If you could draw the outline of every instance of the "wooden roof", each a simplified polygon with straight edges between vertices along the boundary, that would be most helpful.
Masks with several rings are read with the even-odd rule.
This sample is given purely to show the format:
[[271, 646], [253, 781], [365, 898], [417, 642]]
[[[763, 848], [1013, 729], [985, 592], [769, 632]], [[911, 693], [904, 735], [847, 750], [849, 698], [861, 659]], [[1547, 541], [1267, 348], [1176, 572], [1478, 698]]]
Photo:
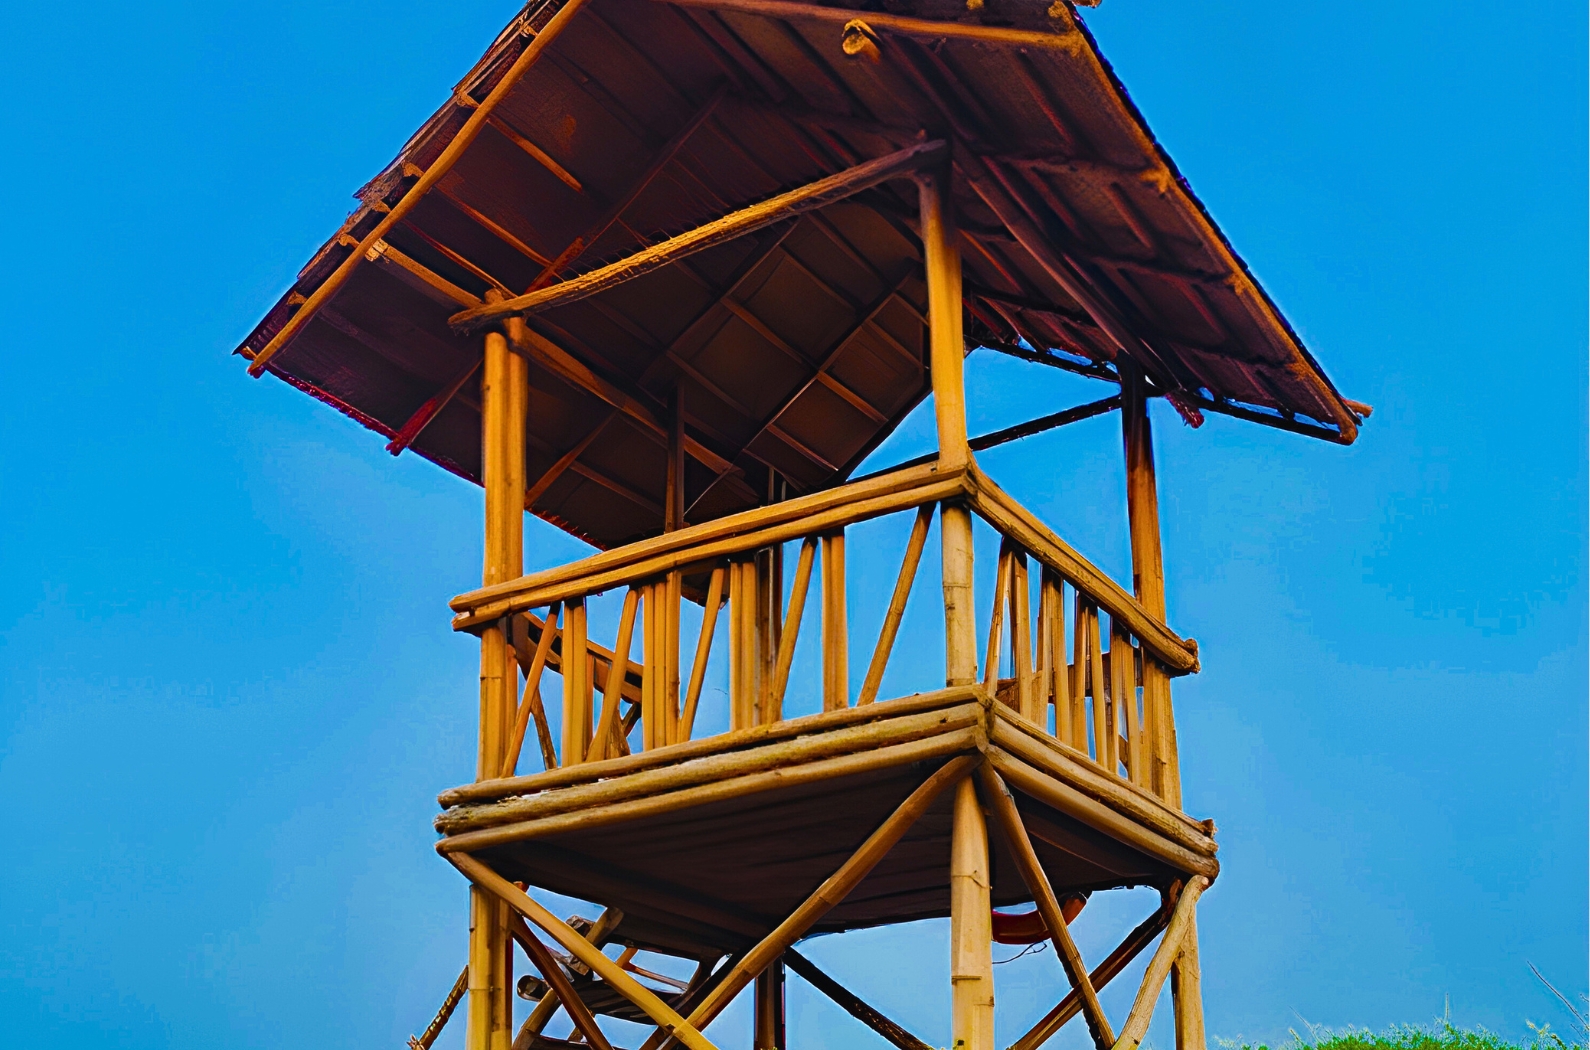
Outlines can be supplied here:
[[[495, 290], [511, 299], [538, 282], [576, 276], [759, 200], [932, 137], [950, 142], [967, 293], [968, 340], [1107, 378], [1126, 353], [1191, 421], [1211, 409], [1351, 443], [1362, 407], [1343, 400], [1192, 195], [1067, 4], [984, 0], [975, 14], [949, 0], [880, 0], [887, 11], [855, 12], [777, 0], [589, 0], [471, 134], [459, 133], [564, 2], [532, 0], [388, 168], [359, 192], [360, 205], [237, 350], [252, 361], [456, 140], [468, 143], [449, 168], [296, 332], [251, 369], [269, 371], [392, 438], [429, 402], [446, 402], [408, 447], [470, 480], [480, 476], [480, 407], [465, 373], [481, 358], [480, 336], [457, 332], [448, 319]], [[765, 502], [771, 483], [792, 494], [840, 483], [929, 391], [915, 187], [900, 178], [591, 296], [532, 315], [528, 466], [533, 512], [604, 548], [661, 530], [668, 396], [679, 383], [686, 412], [688, 521], [701, 521]], [[850, 57], [840, 39], [854, 16], [877, 46]]]

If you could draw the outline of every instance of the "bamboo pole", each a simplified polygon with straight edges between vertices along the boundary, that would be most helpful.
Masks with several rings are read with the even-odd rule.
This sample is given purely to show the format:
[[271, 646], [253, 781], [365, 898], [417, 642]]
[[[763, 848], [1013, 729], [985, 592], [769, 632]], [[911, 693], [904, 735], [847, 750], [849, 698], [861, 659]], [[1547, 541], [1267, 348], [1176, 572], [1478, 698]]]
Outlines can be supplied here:
[[999, 676], [1005, 606], [1009, 596], [1012, 553], [1008, 543], [1002, 543], [998, 559], [996, 577], [984, 665], [983, 689], [991, 695], [995, 695]]
[[852, 196], [888, 180], [911, 174], [926, 165], [942, 162], [948, 150], [943, 140], [932, 140], [898, 150], [741, 209], [573, 279], [497, 303], [489, 303], [456, 313], [448, 320], [457, 331], [472, 331], [512, 316], [530, 315], [591, 296], [717, 245]]
[[1073, 662], [1071, 666], [1071, 687], [1074, 745], [1086, 755], [1089, 751], [1089, 738], [1087, 704], [1087, 691], [1089, 667], [1088, 652], [1088, 604], [1086, 596], [1080, 588], [1074, 588], [1074, 615]]
[[544, 838], [577, 829], [583, 831], [662, 815], [716, 802], [747, 798], [770, 791], [801, 786], [839, 777], [870, 773], [963, 754], [978, 749], [987, 736], [975, 726], [908, 742], [762, 772], [612, 804], [464, 832], [438, 841], [435, 848], [441, 853], [470, 852], [509, 843]]
[[1010, 584], [1012, 659], [1016, 690], [1016, 710], [1036, 722], [1040, 721], [1036, 699], [1032, 654], [1031, 607], [1026, 554], [1015, 548], [1012, 552], [1012, 570]]
[[[617, 748], [613, 739], [619, 723], [618, 710], [620, 705], [619, 686], [623, 676], [609, 673], [600, 719], [591, 750], [590, 760], [600, 760], [610, 752], [617, 753]], [[616, 666], [627, 665], [640, 595], [639, 589], [632, 587], [626, 591], [614, 650]], [[653, 612], [648, 608], [647, 615], [649, 620]]]
[[755, 1050], [786, 1050], [785, 999], [785, 976], [782, 956], [773, 961], [755, 980], [753, 1029]]
[[775, 710], [781, 711], [810, 582], [817, 543], [815, 537], [808, 537], [802, 544], [799, 552], [795, 576], [792, 582], [788, 608], [779, 643], [772, 695]]
[[1161, 941], [1147, 968], [1123, 1029], [1112, 1050], [1136, 1050], [1146, 1033], [1156, 1001], [1176, 957], [1182, 949], [1182, 941], [1192, 924], [1197, 900], [1209, 884], [1209, 879], [1194, 875], [1183, 887]]
[[1047, 685], [1055, 711], [1055, 736], [1061, 741], [1075, 747], [1081, 739], [1073, 733], [1074, 722], [1071, 707], [1071, 695], [1066, 654], [1066, 631], [1063, 580], [1046, 567], [1042, 574], [1043, 600], [1048, 611], [1045, 635], [1046, 649], [1049, 655], [1048, 678]]
[[940, 21], [889, 14], [882, 11], [860, 11], [785, 0], [662, 0], [675, 5], [741, 13], [788, 21], [815, 20], [841, 25], [860, 18], [870, 27], [925, 41], [956, 40], [1006, 47], [1018, 47], [1078, 54], [1085, 45], [1079, 33], [1062, 25], [1051, 31], [1029, 30], [973, 23]]
[[842, 1009], [866, 1025], [900, 1050], [934, 1050], [929, 1044], [921, 1040], [862, 1000], [793, 949], [789, 947], [782, 956], [787, 966]]
[[984, 800], [989, 804], [1022, 880], [1032, 895], [1071, 985], [1080, 995], [1086, 1021], [1095, 1045], [1101, 1050], [1110, 1050], [1115, 1040], [1113, 1029], [1104, 1013], [1079, 952], [1071, 937], [1058, 900], [1037, 856], [1010, 792], [991, 766], [984, 765], [978, 769], [978, 778], [984, 790]]
[[1111, 776], [1118, 773], [1115, 738], [1116, 732], [1103, 653], [1102, 623], [1097, 605], [1090, 603], [1088, 610], [1088, 663], [1091, 682], [1095, 759]]
[[680, 632], [680, 605], [682, 597], [683, 574], [676, 570], [668, 574], [661, 588], [664, 602], [660, 624], [661, 638], [660, 648], [666, 670], [662, 683], [663, 728], [656, 746], [665, 746], [676, 740], [680, 715], [680, 667], [679, 654]]
[[429, 1050], [432, 1045], [448, 1021], [467, 990], [469, 970], [466, 964], [433, 1019], [419, 1037], [411, 1037], [408, 1044], [411, 1050]]
[[996, 747], [989, 751], [989, 761], [1005, 781], [1035, 799], [1181, 872], [1212, 877], [1219, 872], [1219, 863], [1212, 857], [1203, 855], [1141, 824]]
[[1218, 847], [1204, 827], [1166, 804], [1152, 793], [1099, 769], [1087, 756], [1049, 738], [1034, 733], [997, 710], [989, 726], [989, 736], [993, 744], [1044, 773], [1128, 816], [1135, 822], [1201, 855], [1213, 858]]
[[921, 234], [928, 299], [928, 317], [930, 361], [938, 437], [939, 464], [951, 469], [967, 463], [971, 456], [967, 443], [963, 366], [966, 351], [962, 330], [963, 297], [961, 267], [948, 163], [918, 175]]
[[540, 682], [545, 669], [553, 637], [557, 634], [556, 623], [561, 610], [559, 603], [553, 603], [545, 618], [532, 660], [527, 670], [523, 698], [520, 705], [499, 777], [506, 778], [514, 775], [530, 717], [534, 717], [545, 770], [557, 769], [558, 762], [540, 693]]
[[920, 475], [905, 484], [887, 484], [875, 490], [869, 481], [856, 486], [836, 500], [810, 500], [808, 514], [790, 514], [787, 507], [808, 498], [757, 508], [636, 543], [494, 587], [486, 587], [452, 599], [454, 630], [469, 630], [492, 619], [585, 594], [597, 593], [679, 568], [686, 569], [791, 540], [799, 539], [927, 503], [962, 496], [967, 490], [961, 473], [950, 473], [944, 476]]
[[495, 108], [583, 7], [588, 0], [568, 0], [541, 31], [535, 35], [483, 101], [477, 106], [453, 138], [417, 181], [362, 239], [349, 255], [311, 294], [299, 309], [255, 356], [248, 369], [250, 375], [259, 377], [272, 357], [309, 322], [324, 304], [342, 287], [376, 242], [383, 239], [451, 169], [486, 125]]
[[[910, 829], [946, 788], [964, 782], [977, 760], [969, 755], [948, 761], [920, 785], [828, 879], [726, 974], [690, 1016], [690, 1023], [700, 1029], [710, 1023], [748, 983], [774, 959], [806, 933], [822, 916], [845, 898]], [[642, 1045], [641, 1050], [657, 1050], [663, 1041], [655, 1033]], [[988, 910], [985, 906], [983, 922], [988, 924]], [[978, 1046], [969, 1050], [989, 1050]]]
[[950, 859], [950, 909], [951, 1046], [959, 1050], [994, 1050], [994, 995], [991, 947], [991, 878], [986, 823], [971, 779], [958, 782], [954, 804]]
[[1131, 634], [1140, 639], [1175, 673], [1196, 673], [1198, 666], [1196, 642], [1181, 639], [1105, 573], [1064, 543], [1048, 526], [1001, 489], [972, 463], [966, 471], [974, 509], [1002, 534], [1073, 583], [1110, 614], [1121, 616]]
[[755, 618], [756, 652], [755, 722], [761, 724], [778, 721], [781, 715], [773, 693], [778, 651], [782, 634], [783, 589], [782, 584], [783, 544], [778, 544], [758, 552], [756, 559], [756, 595]]
[[634, 798], [657, 797], [668, 792], [700, 784], [718, 782], [772, 769], [790, 768], [810, 761], [873, 750], [981, 725], [984, 709], [973, 701], [952, 707], [835, 729], [749, 749], [701, 757], [683, 763], [451, 811], [437, 817], [435, 828], [448, 835], [504, 823], [596, 808]]
[[[1131, 962], [1159, 933], [1168, 922], [1170, 910], [1167, 906], [1158, 909], [1129, 933], [1122, 941], [1090, 974], [1091, 983], [1096, 990], [1103, 988]], [[1025, 1034], [1008, 1048], [1008, 1050], [1036, 1050], [1081, 1010], [1081, 998], [1076, 990], [1069, 993]]]
[[899, 574], [871, 661], [857, 703], [858, 707], [873, 703], [881, 686], [881, 681], [898, 631], [925, 545], [929, 527], [936, 508], [933, 504], [925, 504], [918, 509]]
[[1181, 949], [1172, 965], [1171, 978], [1176, 1046], [1177, 1050], [1204, 1050], [1206, 1043], [1203, 1007], [1201, 995], [1201, 972], [1199, 962], [1196, 916], [1191, 916], [1182, 940]]
[[895, 699], [863, 709], [851, 708], [836, 712], [822, 712], [681, 743], [662, 750], [502, 780], [466, 784], [446, 790], [437, 797], [442, 808], [541, 792], [571, 785], [619, 778], [646, 770], [673, 766], [698, 758], [753, 748], [767, 743], [824, 733], [845, 727], [958, 706], [970, 702], [984, 703], [977, 688], [955, 687]]
[[[560, 998], [557, 993], [549, 988], [548, 992], [536, 1005], [527, 1017], [514, 1041], [514, 1050], [520, 1050], [521, 1044], [540, 1034], [556, 1012], [560, 1004]], [[615, 908], [606, 908], [598, 919], [584, 933], [585, 939], [599, 949], [605, 945], [608, 938], [623, 919], [624, 912]]]
[[587, 748], [590, 742], [592, 713], [590, 709], [586, 679], [587, 666], [586, 609], [584, 596], [568, 600], [565, 607], [561, 671], [564, 681], [564, 696], [562, 756], [564, 766], [578, 765], [586, 761]]
[[581, 936], [521, 890], [476, 859], [464, 854], [453, 854], [447, 858], [474, 884], [495, 895], [528, 920], [546, 932], [568, 952], [650, 1017], [664, 1030], [693, 1050], [718, 1050], [698, 1030]]
[[546, 981], [551, 991], [568, 1012], [576, 1028], [584, 1037], [585, 1041], [598, 1050], [613, 1050], [589, 1008], [580, 997], [567, 976], [547, 948], [519, 916], [515, 915], [512, 925], [515, 937]]
[[942, 575], [946, 629], [946, 686], [970, 685], [977, 680], [977, 663], [973, 598], [973, 557], [971, 512], [964, 503], [946, 501], [941, 505]]
[[1124, 705], [1124, 725], [1128, 747], [1127, 757], [1131, 782], [1147, 790], [1151, 786], [1145, 736], [1140, 717], [1137, 680], [1137, 655], [1130, 638], [1112, 617], [1112, 670], [1115, 680], [1119, 685], [1121, 698]]
[[822, 631], [823, 666], [823, 709], [828, 712], [849, 707], [848, 688], [848, 635], [844, 530], [840, 530], [822, 536], [822, 590], [823, 608]]
[[725, 578], [732, 567], [717, 566], [713, 570], [709, 580], [708, 595], [687, 691], [678, 734], [672, 743], [681, 743], [690, 739], [703, 685], [718, 615], [723, 599]]

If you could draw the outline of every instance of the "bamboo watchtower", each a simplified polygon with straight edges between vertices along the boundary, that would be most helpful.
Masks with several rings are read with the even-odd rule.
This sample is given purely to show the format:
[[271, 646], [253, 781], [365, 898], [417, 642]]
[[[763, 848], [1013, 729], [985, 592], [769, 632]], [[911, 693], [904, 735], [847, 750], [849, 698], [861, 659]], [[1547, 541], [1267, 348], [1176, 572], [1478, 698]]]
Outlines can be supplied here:
[[[991, 943], [1052, 940], [1068, 991], [1014, 1048], [1032, 1050], [1079, 1013], [1099, 1050], [1135, 1048], [1168, 975], [1180, 1050], [1204, 1047], [1194, 904], [1218, 872], [1212, 824], [1183, 815], [1170, 680], [1198, 669], [1197, 647], [1167, 627], [1148, 401], [1162, 396], [1193, 426], [1209, 412], [1348, 444], [1369, 408], [1340, 397], [1177, 174], [1065, 0], [882, 0], [861, 12], [802, 0], [533, 0], [360, 198], [359, 206], [239, 349], [254, 376], [269, 372], [485, 489], [484, 585], [452, 600], [453, 628], [481, 641], [478, 779], [443, 793], [437, 849], [472, 883], [467, 969], [419, 1046], [427, 1047], [466, 990], [469, 1050], [569, 1046], [542, 1033], [561, 1006], [586, 1044], [608, 1050], [598, 1013], [656, 1025], [644, 1048], [713, 1046], [701, 1032], [736, 994], [754, 985], [757, 1050], [783, 1047], [782, 993], [788, 966], [902, 1049], [925, 1046], [810, 965], [794, 947], [802, 936], [938, 916], [951, 920], [951, 1047], [994, 1050]], [[1103, 573], [978, 469], [977, 449], [1108, 410], [1122, 413], [1133, 579], [1128, 588]], [[981, 439], [966, 436], [961, 362], [976, 347], [1114, 383], [1111, 396]], [[945, 666], [911, 696], [879, 691], [936, 520]], [[912, 524], [882, 626], [850, 616], [845, 586], [848, 527], [896, 514]], [[1066, 929], [1088, 892], [1130, 885], [1158, 887], [1162, 904], [1089, 970]], [[853, 469], [931, 392], [938, 429], [936, 455], [858, 480]], [[599, 553], [547, 571], [522, 574], [524, 511], [588, 540]], [[1095, 992], [1158, 939], [1135, 1003], [1117, 1029]], [[528, 884], [598, 903], [597, 919], [563, 922], [522, 891]], [[641, 950], [691, 960], [690, 981], [666, 981], [634, 962]], [[623, 599], [611, 647], [591, 635], [591, 602]], [[973, 569], [991, 574], [994, 599], [987, 635], [977, 637]], [[805, 674], [822, 710], [785, 718], [793, 675]], [[728, 667], [727, 711], [714, 712], [704, 681], [710, 660]], [[999, 534], [995, 563], [973, 566], [973, 527]], [[797, 670], [796, 640], [818, 634], [817, 665]], [[513, 981], [516, 942], [538, 976]], [[538, 1003], [516, 1027], [514, 991]]]

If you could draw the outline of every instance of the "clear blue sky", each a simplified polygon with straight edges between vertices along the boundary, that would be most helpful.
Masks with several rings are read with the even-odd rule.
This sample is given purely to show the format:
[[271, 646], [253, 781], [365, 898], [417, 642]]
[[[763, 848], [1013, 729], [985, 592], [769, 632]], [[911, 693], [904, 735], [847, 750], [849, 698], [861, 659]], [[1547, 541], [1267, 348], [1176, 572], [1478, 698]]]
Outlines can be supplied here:
[[[0, 794], [12, 813], [0, 866], [0, 1016], [14, 1046], [393, 1047], [422, 1026], [463, 959], [462, 883], [430, 850], [434, 793], [472, 774], [475, 655], [447, 629], [445, 599], [479, 579], [479, 492], [413, 456], [391, 460], [376, 437], [275, 380], [251, 381], [227, 354], [351, 206], [350, 193], [387, 161], [514, 12], [511, 2], [379, 3], [18, 5], [0, 37], [0, 187], [8, 204], [0, 315]], [[1566, 1029], [1566, 1018], [1527, 970], [1531, 961], [1572, 996], [1586, 989], [1586, 28], [1583, 4], [1404, 3], [1361, 6], [1112, 0], [1086, 18], [1182, 170], [1345, 392], [1377, 407], [1357, 446], [1346, 450], [1216, 418], [1198, 432], [1158, 415], [1172, 623], [1202, 642], [1206, 670], [1177, 690], [1188, 809], [1219, 820], [1225, 868], [1201, 919], [1211, 1035], [1276, 1039], [1304, 1024], [1380, 1026], [1439, 1015], [1524, 1037], [1526, 1018]], [[1124, 567], [1117, 423], [1109, 417], [985, 456], [987, 469], [1108, 568]], [[931, 1040], [944, 1041], [943, 927], [929, 925], [813, 946], [836, 973]], [[1097, 395], [1088, 385], [975, 354], [968, 365], [974, 433]], [[1055, 960], [1043, 954], [1001, 968], [1002, 1045], [1062, 990]], [[874, 1047], [883, 1044], [792, 981], [793, 1046]], [[1091, 907], [1078, 929], [1092, 957], [1139, 902]], [[531, 562], [565, 561], [579, 545], [532, 523]], [[929, 431], [911, 423], [879, 457], [920, 452]], [[744, 1011], [723, 1022], [726, 1043], [743, 1046]], [[1082, 1050], [1074, 1029], [1053, 1045]]]

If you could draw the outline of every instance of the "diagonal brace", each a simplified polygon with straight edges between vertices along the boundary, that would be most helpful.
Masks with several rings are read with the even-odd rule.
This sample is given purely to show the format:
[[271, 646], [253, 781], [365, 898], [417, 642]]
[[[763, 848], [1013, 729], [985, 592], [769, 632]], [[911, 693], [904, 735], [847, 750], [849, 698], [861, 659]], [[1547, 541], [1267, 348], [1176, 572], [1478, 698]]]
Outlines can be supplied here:
[[1111, 1050], [1116, 1041], [1111, 1025], [1105, 1015], [1080, 954], [1070, 935], [1057, 898], [1042, 868], [1009, 790], [990, 765], [984, 764], [978, 768], [978, 776], [984, 790], [985, 800], [991, 807], [1024, 882], [1034, 898], [1070, 982], [1081, 998], [1082, 1007], [1090, 1033], [1099, 1050]]
[[718, 1050], [695, 1027], [578, 933], [525, 893], [482, 862], [467, 854], [456, 853], [447, 858], [475, 885], [505, 901], [508, 906], [547, 933], [574, 957], [643, 1011], [664, 1030], [693, 1050]]

